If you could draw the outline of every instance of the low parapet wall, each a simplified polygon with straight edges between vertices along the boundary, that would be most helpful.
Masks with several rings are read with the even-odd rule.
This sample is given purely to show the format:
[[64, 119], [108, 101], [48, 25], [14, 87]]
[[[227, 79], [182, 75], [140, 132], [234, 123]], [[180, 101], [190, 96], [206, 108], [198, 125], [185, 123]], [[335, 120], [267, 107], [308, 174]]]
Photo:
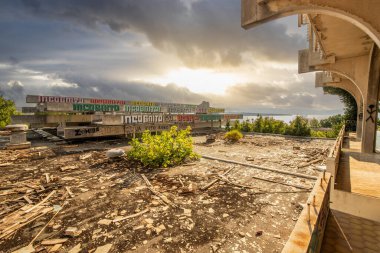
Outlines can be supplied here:
[[380, 199], [375, 197], [367, 196], [350, 192], [342, 191], [343, 190], [332, 189], [331, 199], [332, 203], [331, 204], [331, 208], [335, 210], [353, 215], [359, 217], [375, 221], [380, 222]]
[[342, 149], [344, 139], [345, 131], [345, 125], [343, 125], [336, 140], [334, 145], [329, 154], [327, 158], [326, 165], [327, 170], [333, 177], [333, 181], [332, 185], [334, 185], [336, 176], [338, 170], [341, 152], [341, 147]]
[[308, 199], [307, 203], [302, 211], [294, 228], [285, 246], [282, 251], [282, 253], [307, 253], [311, 252], [316, 253], [320, 252], [327, 220], [329, 213], [330, 191], [331, 177], [330, 173], [321, 173], [318, 178]]

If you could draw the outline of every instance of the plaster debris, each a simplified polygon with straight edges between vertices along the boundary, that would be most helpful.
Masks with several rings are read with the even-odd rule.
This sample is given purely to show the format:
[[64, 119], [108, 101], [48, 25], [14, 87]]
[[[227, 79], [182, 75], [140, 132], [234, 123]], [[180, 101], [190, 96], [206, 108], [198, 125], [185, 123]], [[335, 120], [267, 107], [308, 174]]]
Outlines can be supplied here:
[[[203, 247], [221, 252], [251, 252], [253, 248], [259, 252], [270, 252], [281, 250], [302, 209], [297, 203], [306, 203], [308, 192], [289, 185], [312, 187], [314, 180], [276, 173], [213, 160], [203, 159], [176, 167], [151, 170], [138, 167], [130, 163], [125, 157], [110, 160], [104, 151], [88, 150], [95, 145], [100, 149], [128, 149], [126, 142], [107, 140], [64, 145], [64, 147], [49, 143], [46, 147], [24, 150], [4, 150], [0, 152], [0, 179], [2, 183], [0, 190], [0, 248], [6, 252], [34, 252], [31, 247], [25, 248], [37, 233], [42, 232], [33, 244], [35, 250], [46, 252], [105, 252], [139, 250], [152, 245], [158, 245], [161, 251], [198, 252]], [[194, 137], [195, 152], [224, 159], [229, 154], [229, 160], [315, 176], [317, 166], [323, 166], [326, 154], [324, 150], [333, 142], [320, 140], [307, 141], [280, 137], [252, 136], [234, 144], [226, 144], [222, 139], [223, 134], [214, 133], [216, 138], [212, 144], [206, 144], [205, 136]], [[296, 167], [317, 159], [323, 159], [302, 168]], [[301, 148], [293, 151], [293, 145]], [[57, 206], [63, 210], [57, 214]], [[56, 214], [49, 225], [48, 221]], [[264, 181], [255, 178], [269, 179]]]

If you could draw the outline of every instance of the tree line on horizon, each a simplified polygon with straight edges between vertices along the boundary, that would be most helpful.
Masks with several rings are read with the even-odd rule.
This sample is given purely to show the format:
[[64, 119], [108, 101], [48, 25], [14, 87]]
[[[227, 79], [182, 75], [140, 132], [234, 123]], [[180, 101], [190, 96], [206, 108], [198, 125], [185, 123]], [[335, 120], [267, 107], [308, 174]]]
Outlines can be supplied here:
[[249, 132], [266, 133], [286, 135], [297, 136], [313, 137], [330, 138], [336, 138], [341, 128], [345, 122], [344, 115], [338, 115], [331, 116], [326, 119], [319, 120], [315, 118], [311, 119], [310, 120], [302, 116], [298, 116], [288, 124], [281, 120], [274, 119], [273, 117], [265, 117], [261, 116], [261, 115], [254, 120], [245, 120], [241, 122], [237, 120], [232, 123], [228, 120], [225, 127], [225, 131], [236, 130], [243, 132]]

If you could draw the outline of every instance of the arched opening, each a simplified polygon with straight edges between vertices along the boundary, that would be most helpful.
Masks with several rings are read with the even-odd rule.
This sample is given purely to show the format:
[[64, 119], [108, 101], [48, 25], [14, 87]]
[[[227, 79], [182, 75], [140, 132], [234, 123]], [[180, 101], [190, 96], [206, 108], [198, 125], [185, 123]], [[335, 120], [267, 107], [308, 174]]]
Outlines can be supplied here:
[[353, 94], [341, 88], [332, 86], [324, 86], [323, 89], [325, 93], [338, 96], [341, 101], [344, 105], [344, 113], [345, 117], [346, 131], [351, 131], [355, 132], [357, 128], [357, 124], [358, 104]]

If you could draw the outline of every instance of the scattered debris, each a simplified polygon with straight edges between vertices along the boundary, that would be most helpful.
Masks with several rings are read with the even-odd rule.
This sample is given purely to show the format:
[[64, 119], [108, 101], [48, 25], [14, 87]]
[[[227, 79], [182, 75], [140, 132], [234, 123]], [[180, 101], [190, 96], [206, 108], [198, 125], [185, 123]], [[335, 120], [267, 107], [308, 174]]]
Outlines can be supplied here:
[[79, 168], [77, 165], [67, 165], [69, 166], [65, 166], [61, 167], [61, 171], [75, 170]]
[[41, 245], [50, 245], [61, 244], [67, 241], [69, 239], [67, 238], [60, 238], [56, 239], [51, 239], [43, 240], [41, 243]]
[[66, 236], [75, 237], [79, 236], [82, 232], [82, 230], [80, 230], [76, 227], [70, 227], [66, 228], [66, 229], [64, 233]]
[[106, 156], [109, 158], [113, 158], [120, 157], [125, 155], [125, 151], [121, 149], [111, 149], [107, 151], [106, 152]]
[[[201, 244], [214, 252], [233, 252], [238, 250], [242, 252], [262, 252], [262, 246], [266, 245], [265, 251], [280, 252], [301, 211], [297, 204], [305, 202], [313, 181], [306, 178], [253, 167], [247, 168], [244, 164], [267, 168], [275, 168], [282, 171], [312, 176], [318, 173], [315, 169], [319, 164], [298, 168], [298, 166], [326, 156], [325, 149], [329, 142], [318, 140], [308, 141], [278, 137], [253, 136], [243, 138], [239, 144], [226, 145], [219, 134], [215, 134], [216, 138], [212, 145], [205, 145], [205, 136], [194, 137], [196, 151], [211, 157], [227, 157], [242, 164], [232, 164], [217, 160], [204, 159], [173, 168], [153, 170], [138, 167], [124, 159], [108, 159], [105, 150], [113, 147], [108, 140], [95, 142], [99, 151], [94, 150], [94, 142], [60, 145], [58, 149], [49, 146], [15, 151], [7, 150], [0, 152], [0, 167], [2, 171], [0, 193], [0, 248], [6, 252], [68, 252], [72, 253], [87, 252], [123, 252], [158, 245], [161, 252], [197, 252]], [[301, 191], [294, 191], [293, 186], [306, 187]], [[232, 243], [231, 239], [237, 236], [241, 238]], [[292, 146], [300, 146], [296, 153]], [[67, 201], [68, 205], [59, 211]], [[265, 229], [267, 236], [261, 236]], [[277, 233], [281, 227], [281, 236]]]
[[257, 231], [256, 230], [255, 236], [257, 237], [262, 235], [263, 233], [263, 231], [261, 230]]
[[101, 225], [107, 225], [107, 226], [111, 224], [113, 221], [109, 219], [102, 219], [98, 221], [98, 224]]
[[34, 245], [28, 245], [26, 246], [21, 248], [17, 250], [12, 252], [13, 253], [34, 253], [35, 251], [34, 247], [32, 246]]
[[108, 253], [111, 249], [113, 245], [111, 244], [107, 244], [102, 246], [97, 248], [94, 253]]
[[245, 158], [245, 160], [250, 161], [254, 161], [255, 160], [254, 157], [248, 156]]
[[141, 176], [145, 182], [149, 190], [158, 197], [166, 204], [174, 207], [177, 207], [177, 205], [176, 205], [171, 201], [164, 195], [160, 193], [153, 189], [152, 185], [151, 184], [144, 174], [141, 174]]
[[[208, 184], [202, 187], [201, 189], [202, 191], [206, 190], [212, 186], [220, 180], [220, 177], [219, 177]], [[234, 167], [232, 167], [229, 169], [220, 176], [224, 176], [228, 174]]]
[[214, 134], [209, 134], [211, 135], [207, 135], [206, 138], [206, 143], [212, 143], [216, 141], [216, 135]]
[[319, 158], [315, 159], [309, 162], [299, 165], [298, 168], [303, 168], [309, 166], [318, 162], [323, 161], [323, 158]]
[[137, 217], [146, 213], [150, 211], [150, 209], [146, 209], [144, 210], [139, 212], [125, 217], [121, 217], [113, 220], [112, 222], [118, 222], [128, 219], [132, 218]]
[[81, 245], [79, 242], [78, 244], [69, 250], [68, 253], [79, 253], [81, 250]]

